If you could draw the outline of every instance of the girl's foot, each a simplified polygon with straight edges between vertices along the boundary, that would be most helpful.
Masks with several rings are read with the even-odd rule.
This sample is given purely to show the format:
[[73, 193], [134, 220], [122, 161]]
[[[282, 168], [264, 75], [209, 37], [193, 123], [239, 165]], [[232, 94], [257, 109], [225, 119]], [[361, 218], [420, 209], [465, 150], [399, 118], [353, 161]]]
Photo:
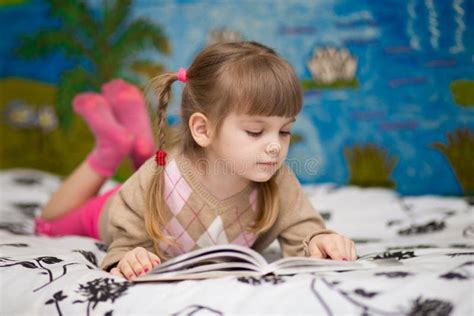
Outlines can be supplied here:
[[96, 93], [83, 93], [76, 96], [73, 101], [73, 107], [75, 112], [82, 116], [95, 136], [96, 140], [96, 146], [86, 159], [90, 166], [102, 176], [109, 177], [113, 175], [125, 156], [128, 155], [132, 147], [134, 139], [132, 134], [118, 123], [113, 114], [110, 106], [104, 97]]
[[154, 148], [153, 137], [148, 112], [145, 105], [145, 101], [142, 94], [138, 88], [120, 79], [116, 79], [107, 83], [102, 86], [102, 93], [111, 105], [113, 112], [116, 117], [118, 122], [128, 130], [135, 136], [135, 141], [131, 153], [131, 159], [136, 170], [149, 158], [154, 154]]

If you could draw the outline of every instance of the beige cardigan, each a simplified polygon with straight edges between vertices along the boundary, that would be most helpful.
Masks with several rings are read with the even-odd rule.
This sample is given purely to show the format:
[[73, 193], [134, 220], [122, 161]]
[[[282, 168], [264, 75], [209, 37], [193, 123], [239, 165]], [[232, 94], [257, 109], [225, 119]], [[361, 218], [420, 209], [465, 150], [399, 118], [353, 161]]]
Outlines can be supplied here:
[[[184, 203], [181, 213], [174, 214], [179, 211], [170, 212], [170, 205], [176, 208], [176, 203], [167, 204], [165, 211], [165, 217], [175, 224], [177, 220], [181, 222], [183, 227], [187, 228], [185, 235], [187, 239], [183, 239], [189, 250], [196, 249], [207, 245], [202, 236], [209, 235], [208, 231], [215, 231], [216, 223], [222, 224], [220, 233], [214, 235], [228, 243], [233, 239], [243, 241], [242, 234], [242, 225], [249, 225], [254, 222], [257, 212], [252, 210], [252, 204], [255, 200], [255, 184], [252, 184], [241, 192], [221, 202], [211, 195], [194, 177], [190, 169], [183, 163], [184, 159], [182, 155], [176, 154], [167, 158], [166, 177], [172, 174], [182, 176], [178, 183], [185, 186], [186, 192], [189, 196]], [[144, 223], [144, 199], [147, 188], [155, 172], [155, 159], [150, 159], [124, 183], [120, 190], [112, 196], [104, 206], [99, 223], [99, 230], [102, 241], [108, 245], [108, 251], [101, 265], [101, 269], [108, 270], [112, 267], [129, 251], [136, 247], [142, 246], [149, 251], [154, 253], [152, 241], [147, 236]], [[308, 255], [308, 243], [311, 238], [319, 234], [333, 232], [326, 229], [321, 216], [315, 211], [297, 179], [285, 164], [280, 171], [276, 179], [279, 189], [280, 204], [278, 216], [274, 224], [269, 230], [250, 240], [252, 236], [244, 235], [246, 244], [258, 251], [262, 251], [277, 238], [284, 256], [301, 256]], [[199, 221], [189, 224], [183, 225], [191, 217], [199, 217]], [[198, 216], [194, 216], [197, 208], [200, 212]], [[168, 232], [173, 235], [171, 227]]]

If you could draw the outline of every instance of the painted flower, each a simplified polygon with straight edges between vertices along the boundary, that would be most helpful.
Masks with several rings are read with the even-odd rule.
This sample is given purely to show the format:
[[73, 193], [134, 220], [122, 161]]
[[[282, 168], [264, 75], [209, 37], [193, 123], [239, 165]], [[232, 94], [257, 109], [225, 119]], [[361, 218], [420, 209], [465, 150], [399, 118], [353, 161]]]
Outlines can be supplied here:
[[36, 120], [36, 116], [33, 106], [29, 105], [22, 101], [14, 100], [7, 104], [6, 110], [5, 115], [6, 113], [6, 120], [8, 124], [12, 127], [17, 128], [31, 128], [35, 126]]
[[50, 132], [57, 128], [58, 124], [58, 120], [54, 111], [52, 107], [50, 106], [46, 106], [39, 109], [37, 115], [37, 124], [42, 131], [45, 132]]
[[349, 81], [354, 79], [355, 73], [357, 66], [357, 61], [355, 57], [353, 57], [347, 49], [338, 49], [330, 47], [325, 48], [317, 48], [315, 49], [312, 57], [308, 63], [308, 66], [313, 78], [316, 82], [320, 82], [329, 84], [338, 81]]
[[226, 29], [216, 29], [211, 32], [208, 37], [208, 45], [217, 44], [215, 43], [234, 42], [241, 41], [242, 37], [240, 33], [238, 32]]

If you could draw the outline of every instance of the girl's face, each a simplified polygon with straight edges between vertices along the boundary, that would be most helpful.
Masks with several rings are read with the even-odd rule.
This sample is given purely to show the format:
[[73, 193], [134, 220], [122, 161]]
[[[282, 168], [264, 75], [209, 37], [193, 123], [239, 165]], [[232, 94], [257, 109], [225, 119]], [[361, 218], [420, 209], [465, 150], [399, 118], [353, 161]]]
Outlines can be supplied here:
[[258, 182], [263, 182], [268, 181], [279, 168], [287, 156], [290, 139], [290, 131], [295, 119], [294, 117], [262, 116], [254, 116], [231, 113], [224, 120], [219, 131], [208, 148], [208, 152], [215, 160], [217, 168], [222, 172], [230, 173], [240, 176], [247, 180]]

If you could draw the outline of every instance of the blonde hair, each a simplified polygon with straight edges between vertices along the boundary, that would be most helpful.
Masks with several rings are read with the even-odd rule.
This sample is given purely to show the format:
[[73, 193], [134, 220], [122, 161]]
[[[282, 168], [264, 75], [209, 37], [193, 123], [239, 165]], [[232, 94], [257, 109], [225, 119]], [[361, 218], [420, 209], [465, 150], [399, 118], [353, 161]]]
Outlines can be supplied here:
[[[220, 43], [207, 47], [198, 54], [187, 71], [187, 79], [182, 93], [180, 143], [183, 154], [192, 159], [205, 156], [204, 149], [195, 142], [187, 123], [193, 113], [199, 112], [205, 115], [214, 125], [217, 132], [226, 116], [232, 112], [251, 115], [294, 117], [299, 113], [302, 107], [302, 94], [298, 79], [291, 66], [273, 50], [255, 42], [236, 42], [232, 43]], [[157, 165], [155, 174], [146, 192], [145, 211], [145, 224], [148, 235], [154, 242], [155, 250], [160, 257], [167, 258], [159, 246], [160, 242], [177, 245], [175, 241], [164, 233], [165, 221], [162, 212], [166, 207], [164, 196], [164, 166]], [[259, 214], [255, 224], [247, 229], [254, 233], [264, 232], [272, 226], [278, 215], [279, 201], [276, 173], [269, 181], [258, 184], [258, 193], [257, 207]], [[171, 96], [171, 84], [177, 80], [177, 73], [166, 73], [152, 79], [150, 86], [157, 99], [156, 122], [158, 149], [166, 148], [166, 112]]]

